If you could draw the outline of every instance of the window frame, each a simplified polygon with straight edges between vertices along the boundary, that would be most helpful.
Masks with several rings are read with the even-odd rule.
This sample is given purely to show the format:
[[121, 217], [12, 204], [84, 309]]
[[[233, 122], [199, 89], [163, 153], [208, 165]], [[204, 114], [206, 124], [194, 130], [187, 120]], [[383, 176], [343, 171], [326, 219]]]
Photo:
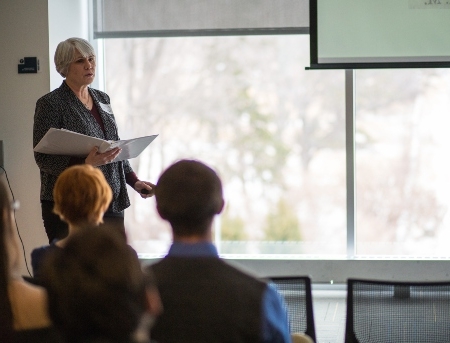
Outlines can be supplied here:
[[[310, 275], [314, 284], [345, 284], [348, 278], [361, 278], [387, 280], [426, 281], [444, 280], [449, 277], [447, 266], [449, 258], [413, 258], [409, 257], [385, 258], [381, 256], [373, 257], [360, 257], [356, 255], [357, 240], [356, 223], [355, 138], [355, 69], [345, 69], [345, 106], [346, 168], [347, 222], [346, 233], [347, 255], [342, 258], [324, 258], [319, 255], [315, 256], [306, 255], [300, 258], [290, 258], [288, 254], [284, 259], [269, 259], [250, 257], [241, 258], [225, 257], [230, 264], [261, 277], [276, 276], [283, 276]], [[249, 30], [229, 32], [209, 30], [200, 34], [195, 32], [178, 32], [178, 37], [197, 36], [251, 35], [260, 34]], [[91, 34], [91, 41], [97, 49], [99, 57], [97, 68], [102, 77], [98, 83], [99, 88], [105, 90], [103, 54], [104, 56], [103, 39], [94, 39]], [[288, 32], [281, 29], [272, 29], [269, 34], [274, 35], [297, 34], [309, 34], [309, 30], [293, 30]], [[143, 255], [139, 256], [142, 265], [150, 265], [161, 259]], [[160, 32], [158, 37], [170, 37], [166, 33]]]

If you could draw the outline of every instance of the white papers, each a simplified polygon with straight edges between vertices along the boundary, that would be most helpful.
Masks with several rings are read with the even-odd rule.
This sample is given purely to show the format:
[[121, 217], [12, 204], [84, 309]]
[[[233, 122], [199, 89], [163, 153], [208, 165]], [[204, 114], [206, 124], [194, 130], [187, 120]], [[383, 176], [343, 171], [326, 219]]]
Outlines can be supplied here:
[[118, 156], [113, 160], [115, 162], [136, 157], [159, 135], [146, 136], [127, 140], [109, 141], [94, 137], [89, 136], [63, 129], [50, 128], [34, 149], [35, 152], [56, 155], [61, 155], [81, 157], [86, 157], [95, 145], [99, 148], [99, 152], [104, 152], [117, 147], [122, 149]]

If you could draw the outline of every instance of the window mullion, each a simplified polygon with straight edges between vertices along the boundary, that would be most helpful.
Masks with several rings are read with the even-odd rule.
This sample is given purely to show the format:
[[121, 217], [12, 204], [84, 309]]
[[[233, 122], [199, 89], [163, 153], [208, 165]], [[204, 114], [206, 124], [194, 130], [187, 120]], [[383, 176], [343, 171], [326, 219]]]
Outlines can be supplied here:
[[345, 71], [345, 91], [346, 123], [346, 170], [347, 214], [347, 258], [353, 258], [356, 254], [356, 196], [355, 187], [356, 183], [355, 176], [355, 71], [352, 69]]

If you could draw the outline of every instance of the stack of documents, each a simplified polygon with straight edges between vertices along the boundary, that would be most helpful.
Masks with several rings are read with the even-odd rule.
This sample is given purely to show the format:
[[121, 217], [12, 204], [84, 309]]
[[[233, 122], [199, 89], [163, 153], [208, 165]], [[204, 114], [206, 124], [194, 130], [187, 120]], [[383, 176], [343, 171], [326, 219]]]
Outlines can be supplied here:
[[116, 162], [137, 157], [158, 135], [154, 135], [141, 137], [127, 140], [109, 141], [63, 129], [50, 128], [34, 149], [35, 152], [57, 155], [61, 155], [81, 157], [86, 157], [94, 146], [99, 147], [99, 152], [102, 153], [117, 147], [122, 149], [118, 156], [113, 160]]

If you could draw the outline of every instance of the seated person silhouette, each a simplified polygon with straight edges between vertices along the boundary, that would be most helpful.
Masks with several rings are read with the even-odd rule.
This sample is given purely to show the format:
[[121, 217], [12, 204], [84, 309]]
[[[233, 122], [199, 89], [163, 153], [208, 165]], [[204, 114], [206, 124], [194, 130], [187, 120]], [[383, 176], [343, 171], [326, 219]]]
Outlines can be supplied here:
[[216, 248], [212, 242], [212, 225], [214, 217], [222, 211], [224, 204], [221, 181], [215, 171], [201, 162], [193, 160], [180, 160], [167, 168], [159, 178], [155, 191], [156, 205], [159, 215], [170, 223], [173, 236], [173, 242], [166, 257], [147, 268], [154, 273], [164, 308], [163, 312], [157, 319], [151, 331], [152, 338], [163, 343], [185, 342], [290, 342], [287, 314], [281, 297], [273, 287], [231, 266], [219, 257]]
[[14, 216], [14, 204], [9, 197], [4, 182], [0, 182], [0, 324], [0, 342], [30, 342], [37, 343], [42, 342], [51, 343], [60, 341], [52, 325], [47, 309], [47, 292], [42, 288], [24, 281], [20, 275], [19, 270], [19, 265], [21, 254], [17, 235], [13, 226]]
[[84, 227], [91, 227], [98, 226], [103, 221], [103, 215], [108, 208], [112, 198], [112, 191], [103, 174], [100, 170], [89, 165], [77, 165], [67, 168], [57, 179], [53, 192], [54, 202], [54, 212], [64, 221], [68, 223], [69, 235], [60, 240], [55, 240], [49, 245], [34, 249], [31, 254], [31, 260], [34, 278], [36, 283], [40, 283], [40, 269], [43, 258], [48, 251], [63, 248], [69, 237]]
[[[129, 247], [123, 239], [123, 235], [112, 228], [101, 227], [93, 229], [81, 229], [69, 237], [63, 249], [55, 249], [47, 253], [41, 271], [41, 278], [48, 292], [50, 316], [55, 326], [69, 343], [108, 343], [149, 342], [148, 334], [150, 325], [161, 310], [161, 305], [157, 291], [148, 275], [144, 275], [136, 254]], [[148, 335], [141, 336], [144, 330]]]

